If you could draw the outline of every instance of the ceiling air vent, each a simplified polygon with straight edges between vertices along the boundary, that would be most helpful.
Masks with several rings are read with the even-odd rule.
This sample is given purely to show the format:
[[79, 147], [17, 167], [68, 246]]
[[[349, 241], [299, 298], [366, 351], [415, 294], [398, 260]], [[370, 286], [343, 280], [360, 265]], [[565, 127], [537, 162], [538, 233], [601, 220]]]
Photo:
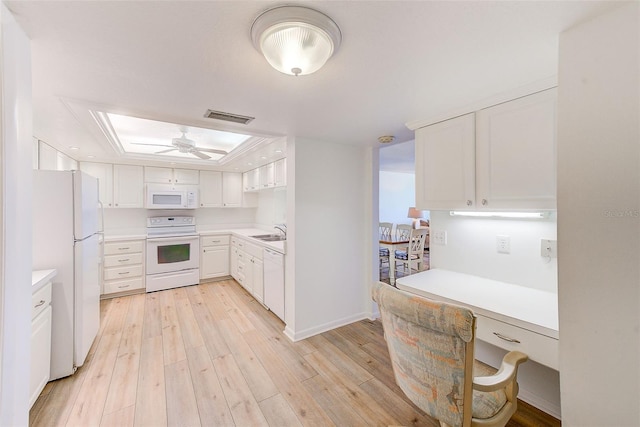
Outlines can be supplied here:
[[236, 123], [247, 124], [255, 118], [253, 117], [246, 116], [217, 111], [211, 110], [207, 110], [204, 116], [206, 118], [227, 121]]

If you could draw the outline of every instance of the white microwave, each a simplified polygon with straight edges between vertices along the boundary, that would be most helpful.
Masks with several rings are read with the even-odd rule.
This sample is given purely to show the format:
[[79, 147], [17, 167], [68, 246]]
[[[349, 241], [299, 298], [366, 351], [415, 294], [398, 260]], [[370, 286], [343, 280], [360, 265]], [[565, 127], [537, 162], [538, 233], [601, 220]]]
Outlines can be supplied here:
[[148, 184], [146, 190], [145, 208], [150, 209], [194, 209], [198, 207], [198, 192], [197, 188], [184, 186], [184, 188], [175, 187], [163, 185], [156, 185]]

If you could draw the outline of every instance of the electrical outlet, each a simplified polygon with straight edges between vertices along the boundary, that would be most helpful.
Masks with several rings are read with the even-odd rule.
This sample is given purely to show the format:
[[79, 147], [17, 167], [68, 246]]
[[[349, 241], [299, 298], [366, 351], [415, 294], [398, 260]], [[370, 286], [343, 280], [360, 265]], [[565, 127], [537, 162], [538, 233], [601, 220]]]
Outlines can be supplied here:
[[431, 237], [430, 242], [438, 245], [446, 246], [447, 242], [447, 232], [445, 231], [434, 231]]
[[557, 258], [557, 240], [541, 239], [541, 256], [547, 258]]
[[498, 253], [510, 254], [510, 237], [506, 235], [498, 235], [496, 238], [496, 248]]

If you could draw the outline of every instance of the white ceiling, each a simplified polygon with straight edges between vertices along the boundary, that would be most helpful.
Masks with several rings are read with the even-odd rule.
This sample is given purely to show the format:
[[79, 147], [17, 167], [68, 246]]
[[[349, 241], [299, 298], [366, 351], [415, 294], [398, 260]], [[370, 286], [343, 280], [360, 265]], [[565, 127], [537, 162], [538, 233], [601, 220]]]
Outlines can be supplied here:
[[[90, 154], [103, 161], [122, 161], [102, 136], [92, 127], [79, 106], [98, 106], [114, 112], [196, 126], [212, 127], [264, 136], [290, 136], [328, 142], [377, 147], [379, 135], [395, 135], [397, 144], [414, 139], [405, 123], [440, 114], [556, 74], [559, 32], [616, 6], [616, 2], [566, 1], [298, 1], [330, 15], [341, 28], [344, 42], [335, 56], [317, 74], [295, 77], [276, 72], [253, 47], [250, 37], [251, 22], [265, 9], [283, 2], [261, 1], [5, 1], [32, 41], [34, 136], [82, 161]], [[207, 108], [256, 117], [249, 125], [233, 125], [202, 118]], [[78, 146], [82, 149], [70, 153], [68, 146]], [[247, 170], [246, 161], [233, 166]]]

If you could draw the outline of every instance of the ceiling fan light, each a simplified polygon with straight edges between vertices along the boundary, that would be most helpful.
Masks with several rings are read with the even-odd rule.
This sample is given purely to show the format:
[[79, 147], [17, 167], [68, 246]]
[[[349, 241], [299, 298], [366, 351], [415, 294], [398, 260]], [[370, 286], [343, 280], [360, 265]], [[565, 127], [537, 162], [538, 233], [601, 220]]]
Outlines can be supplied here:
[[269, 64], [282, 73], [293, 75], [307, 75], [319, 70], [338, 49], [341, 41], [341, 33], [336, 23], [327, 16], [313, 9], [295, 6], [283, 6], [268, 10], [258, 17], [254, 22], [251, 32], [254, 45], [265, 57]]

